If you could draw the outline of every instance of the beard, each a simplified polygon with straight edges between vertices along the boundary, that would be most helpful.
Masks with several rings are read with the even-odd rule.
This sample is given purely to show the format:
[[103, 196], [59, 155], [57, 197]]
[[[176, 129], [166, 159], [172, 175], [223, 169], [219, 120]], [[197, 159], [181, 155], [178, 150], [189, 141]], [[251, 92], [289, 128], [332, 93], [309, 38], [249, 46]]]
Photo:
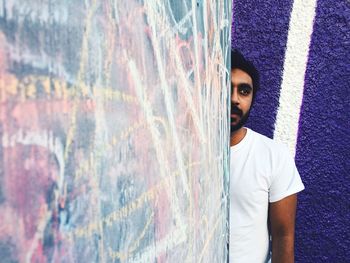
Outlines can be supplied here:
[[250, 108], [249, 111], [247, 113], [243, 114], [243, 111], [238, 108], [237, 106], [233, 105], [231, 107], [231, 114], [237, 114], [240, 119], [237, 124], [232, 124], [235, 122], [236, 118], [231, 117], [230, 132], [231, 135], [244, 126], [248, 119], [250, 112]]

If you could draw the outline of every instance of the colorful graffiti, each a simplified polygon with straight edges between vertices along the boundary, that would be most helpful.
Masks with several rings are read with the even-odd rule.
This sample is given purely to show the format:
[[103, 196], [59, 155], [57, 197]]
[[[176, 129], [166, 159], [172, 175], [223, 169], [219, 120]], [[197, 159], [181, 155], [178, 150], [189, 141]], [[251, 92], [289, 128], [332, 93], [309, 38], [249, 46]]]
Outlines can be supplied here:
[[159, 0], [97, 1], [25, 1], [7, 0], [0, 3], [0, 231], [0, 262], [179, 262], [224, 262], [227, 255], [228, 105], [228, 77], [231, 4], [228, 0], [212, 1], [163, 1]]
[[346, 0], [337, 1], [321, 0], [312, 0], [308, 1], [294, 0], [264, 2], [255, 0], [233, 1], [233, 16], [232, 45], [238, 48], [256, 63], [261, 73], [261, 89], [251, 114], [249, 126], [256, 131], [285, 142], [295, 154], [296, 162], [305, 185], [306, 189], [297, 196], [299, 200], [296, 227], [296, 262], [348, 262], [350, 257], [349, 250], [349, 224], [350, 216], [349, 209], [350, 191], [349, 187], [350, 127], [350, 87], [349, 46], [350, 26], [350, 2]]

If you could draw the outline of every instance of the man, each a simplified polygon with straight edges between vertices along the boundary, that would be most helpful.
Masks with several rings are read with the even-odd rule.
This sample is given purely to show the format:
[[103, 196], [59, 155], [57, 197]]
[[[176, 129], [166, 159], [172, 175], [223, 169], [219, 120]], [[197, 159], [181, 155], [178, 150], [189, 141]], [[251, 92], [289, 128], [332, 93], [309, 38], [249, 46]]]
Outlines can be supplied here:
[[296, 193], [304, 189], [303, 185], [293, 159], [285, 146], [244, 127], [249, 115], [250, 110], [259, 87], [259, 75], [254, 65], [243, 57], [238, 51], [234, 50], [231, 54], [231, 132], [230, 136], [231, 156], [230, 164], [231, 168], [230, 181], [230, 241], [229, 252], [230, 262], [239, 263], [261, 263], [270, 261], [269, 234], [272, 239], [272, 263], [285, 263], [294, 262], [294, 228], [297, 198]]

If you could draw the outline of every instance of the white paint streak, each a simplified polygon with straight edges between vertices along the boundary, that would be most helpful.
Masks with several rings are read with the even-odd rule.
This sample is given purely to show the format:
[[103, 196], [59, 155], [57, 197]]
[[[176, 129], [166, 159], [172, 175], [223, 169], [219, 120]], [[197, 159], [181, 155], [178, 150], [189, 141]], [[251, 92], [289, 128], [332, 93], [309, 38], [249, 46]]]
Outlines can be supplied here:
[[162, 30], [164, 31], [160, 34], [160, 38], [164, 37], [168, 32], [172, 33], [170, 35], [172, 36], [177, 34], [178, 33], [185, 34], [188, 32], [188, 28], [187, 28], [184, 26], [186, 22], [188, 22], [192, 16], [192, 11], [190, 11], [178, 22], [176, 22], [176, 19], [175, 19], [173, 14], [171, 13], [170, 12], [173, 22], [174, 20], [175, 26], [167, 28], [168, 29]]
[[293, 6], [289, 28], [286, 52], [281, 88], [281, 92], [279, 102], [279, 106], [275, 128], [274, 137], [275, 138], [287, 144], [292, 152], [295, 153], [298, 133], [298, 124], [300, 113], [300, 109], [302, 102], [304, 84], [304, 80], [307, 63], [310, 44], [317, 1], [313, 0], [306, 1], [300, 0], [295, 0]]
[[[185, 76], [185, 73], [181, 63], [181, 60], [177, 51], [174, 55], [175, 60], [178, 67], [178, 71], [180, 76], [181, 82], [183, 86], [183, 90], [185, 94], [185, 99], [188, 106], [190, 110], [197, 133], [201, 142], [203, 143], [206, 141], [204, 133], [203, 128], [199, 119], [198, 113], [197, 113], [194, 101], [190, 91], [191, 87], [191, 86], [188, 80], [188, 77]], [[176, 47], [175, 45], [174, 50]]]
[[[171, 98], [170, 89], [166, 79], [165, 68], [162, 62], [162, 57], [160, 52], [161, 48], [159, 44], [159, 39], [157, 38], [158, 32], [157, 24], [163, 21], [159, 18], [159, 14], [155, 13], [155, 7], [153, 6], [148, 7], [148, 2], [146, 6], [149, 12], [149, 24], [151, 28], [152, 32], [151, 42], [152, 42], [158, 70], [161, 83], [161, 88], [164, 93], [164, 98], [166, 111], [168, 118], [173, 141], [174, 145], [175, 154], [178, 162], [178, 166], [180, 171], [181, 176], [180, 176], [183, 184], [183, 188], [188, 197], [190, 193], [186, 175], [183, 157], [181, 146], [175, 124], [174, 109], [174, 104]], [[156, 20], [158, 16], [159, 21]]]
[[202, 101], [202, 88], [200, 70], [200, 64], [201, 64], [199, 56], [199, 52], [198, 52], [200, 47], [198, 41], [199, 38], [197, 25], [196, 10], [197, 1], [192, 1], [192, 10], [193, 36], [194, 46], [195, 60], [193, 65], [194, 67], [196, 89], [197, 89], [198, 102], [200, 106], [199, 111], [199, 117], [201, 121], [203, 120]]
[[220, 223], [222, 223], [224, 215], [222, 212], [221, 214], [219, 210], [215, 215], [219, 215], [213, 226], [212, 225], [211, 230], [208, 234], [208, 237], [205, 242], [202, 250], [199, 256], [199, 258], [198, 262], [204, 262], [202, 261], [206, 253], [208, 253], [209, 245], [213, 240], [214, 235], [217, 230], [218, 227]]
[[25, 262], [28, 263], [34, 262], [32, 260], [33, 253], [35, 253], [35, 249], [37, 249], [40, 241], [44, 239], [44, 234], [46, 226], [47, 226], [51, 219], [52, 215], [52, 211], [46, 209], [45, 213], [44, 214], [40, 219], [35, 233], [34, 236], [30, 242], [28, 250], [26, 252]]
[[[26, 1], [2, 1], [2, 9], [5, 10], [6, 8], [6, 19], [10, 20], [13, 19], [17, 19], [17, 21], [22, 22], [29, 18], [30, 20], [44, 24], [45, 23], [54, 22], [58, 24], [65, 24], [68, 22], [72, 22], [68, 19], [69, 11], [69, 6], [63, 1], [53, 1], [56, 3], [48, 4], [43, 1], [39, 1], [40, 3], [32, 1], [24, 0]], [[0, 17], [4, 17], [4, 11], [0, 12]]]
[[[159, 132], [157, 129], [153, 120], [154, 118], [152, 111], [152, 108], [147, 97], [147, 95], [141, 83], [137, 81], [133, 83], [135, 84], [136, 92], [140, 102], [145, 114], [146, 120], [148, 124], [151, 134], [154, 148], [155, 147], [157, 159], [159, 166], [160, 170], [160, 174], [162, 178], [169, 178], [169, 182], [167, 186], [170, 191], [172, 200], [173, 201], [171, 209], [174, 214], [175, 223], [184, 231], [184, 224], [181, 216], [179, 199], [176, 192], [174, 178], [166, 175], [171, 175], [168, 163], [165, 157], [163, 150]], [[134, 80], [141, 74], [138, 71], [134, 61], [133, 60], [129, 60], [128, 66], [131, 74]]]
[[152, 247], [148, 247], [145, 250], [141, 251], [137, 254], [136, 255], [134, 259], [129, 261], [131, 263], [146, 263], [154, 261], [154, 260], [157, 256], [162, 254], [169, 250], [173, 249], [174, 248], [180, 244], [185, 242], [186, 240], [186, 235], [184, 234], [186, 231], [186, 227], [184, 224], [183, 228], [179, 229], [175, 229], [172, 231], [165, 237], [160, 241], [158, 241], [156, 246]]

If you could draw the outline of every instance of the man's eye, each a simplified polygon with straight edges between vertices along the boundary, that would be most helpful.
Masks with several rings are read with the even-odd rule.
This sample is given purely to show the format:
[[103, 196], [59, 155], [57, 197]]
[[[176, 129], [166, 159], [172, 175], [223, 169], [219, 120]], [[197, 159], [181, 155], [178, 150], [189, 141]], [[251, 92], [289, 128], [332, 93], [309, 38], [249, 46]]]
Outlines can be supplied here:
[[249, 95], [252, 91], [252, 87], [248, 85], [239, 85], [238, 88], [238, 90], [240, 94], [245, 96]]

